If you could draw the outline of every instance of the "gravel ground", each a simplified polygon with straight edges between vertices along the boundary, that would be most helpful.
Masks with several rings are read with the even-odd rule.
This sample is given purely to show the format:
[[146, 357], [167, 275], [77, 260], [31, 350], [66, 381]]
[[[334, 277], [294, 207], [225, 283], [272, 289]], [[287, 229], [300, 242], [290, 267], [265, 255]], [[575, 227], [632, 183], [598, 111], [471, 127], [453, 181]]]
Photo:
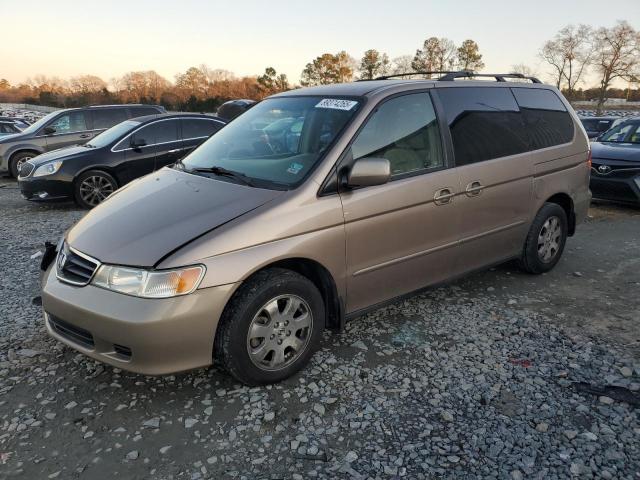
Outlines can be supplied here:
[[640, 215], [640, 211], [608, 206], [593, 207], [589, 222], [569, 241], [562, 263], [551, 273], [537, 277], [526, 276], [508, 264], [378, 310], [350, 323], [342, 334], [326, 334], [323, 345], [306, 371], [282, 384], [263, 388], [245, 388], [214, 368], [168, 377], [143, 377], [94, 362], [46, 338], [39, 305], [37, 252], [45, 239], [54, 240], [84, 213], [69, 205], [41, 206], [21, 201], [14, 183], [3, 179], [0, 188], [0, 478], [159, 478], [215, 479], [402, 478], [640, 478]]

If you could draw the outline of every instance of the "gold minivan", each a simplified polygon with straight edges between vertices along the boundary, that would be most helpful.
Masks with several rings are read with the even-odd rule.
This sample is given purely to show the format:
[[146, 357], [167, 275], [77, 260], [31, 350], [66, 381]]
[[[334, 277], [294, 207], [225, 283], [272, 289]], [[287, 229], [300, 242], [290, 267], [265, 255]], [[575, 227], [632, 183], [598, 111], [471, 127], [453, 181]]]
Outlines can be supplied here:
[[589, 145], [585, 131], [569, 104], [556, 89], [531, 78], [512, 82], [509, 75], [488, 76], [491, 81], [467, 79], [469, 72], [457, 72], [430, 80], [383, 79], [300, 89], [271, 96], [238, 117], [178, 163], [130, 183], [81, 219], [45, 257], [42, 300], [47, 331], [55, 338], [93, 358], [124, 369], [145, 374], [165, 374], [220, 363], [237, 379], [251, 386], [280, 381], [300, 370], [313, 354], [325, 328], [340, 329], [346, 320], [419, 289], [516, 258], [524, 270], [536, 274], [551, 270], [560, 259], [567, 239], [586, 215], [589, 203]]

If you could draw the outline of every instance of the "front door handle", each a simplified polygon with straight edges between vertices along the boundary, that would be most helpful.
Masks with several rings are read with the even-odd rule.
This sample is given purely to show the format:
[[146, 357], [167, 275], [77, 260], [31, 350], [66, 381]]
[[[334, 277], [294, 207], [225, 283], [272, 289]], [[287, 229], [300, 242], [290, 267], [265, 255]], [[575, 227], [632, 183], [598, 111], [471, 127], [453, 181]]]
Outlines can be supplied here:
[[484, 188], [484, 186], [478, 181], [473, 181], [466, 186], [465, 192], [468, 197], [472, 197], [477, 196], [481, 194]]
[[455, 194], [451, 189], [447, 188], [442, 188], [435, 193], [434, 198], [434, 203], [437, 205], [443, 205], [451, 203]]
[[92, 135], [88, 133], [84, 134], [82, 134], [81, 133], [80, 138], [91, 138]]
[[183, 150], [182, 148], [177, 148], [179, 149], [173, 149], [168, 151], [167, 153], [172, 154], [177, 153]]

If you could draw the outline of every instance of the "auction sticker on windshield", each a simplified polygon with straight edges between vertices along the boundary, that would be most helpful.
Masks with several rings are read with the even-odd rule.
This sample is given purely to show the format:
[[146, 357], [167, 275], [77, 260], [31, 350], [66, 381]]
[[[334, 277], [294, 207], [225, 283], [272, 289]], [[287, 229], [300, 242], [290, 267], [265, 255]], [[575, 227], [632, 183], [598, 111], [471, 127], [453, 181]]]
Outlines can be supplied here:
[[356, 101], [340, 99], [322, 99], [314, 108], [323, 108], [343, 110], [349, 110], [353, 108], [358, 102]]

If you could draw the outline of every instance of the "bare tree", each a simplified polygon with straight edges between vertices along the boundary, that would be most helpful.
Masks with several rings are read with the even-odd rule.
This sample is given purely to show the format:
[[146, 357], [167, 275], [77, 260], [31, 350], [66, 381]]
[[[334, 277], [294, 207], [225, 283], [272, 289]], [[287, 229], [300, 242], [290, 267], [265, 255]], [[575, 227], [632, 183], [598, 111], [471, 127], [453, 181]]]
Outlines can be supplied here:
[[541, 57], [553, 67], [556, 88], [561, 88], [563, 84], [566, 84], [568, 95], [572, 99], [577, 85], [581, 81], [592, 58], [593, 52], [593, 44], [591, 40], [594, 31], [587, 25], [568, 25], [559, 31], [553, 39], [545, 43], [540, 53]]
[[[411, 66], [414, 71], [442, 71], [452, 68], [455, 62], [457, 50], [454, 43], [450, 40], [446, 38], [431, 37], [425, 40], [422, 49], [416, 50]], [[431, 74], [426, 74], [425, 78], [431, 78]]]
[[391, 72], [394, 74], [400, 74], [409, 73], [413, 71], [412, 63], [413, 59], [412, 55], [405, 55], [394, 58], [392, 62]]
[[640, 34], [625, 21], [619, 21], [613, 28], [599, 28], [596, 33], [596, 45], [593, 63], [596, 70], [601, 76], [598, 98], [597, 110], [600, 115], [606, 98], [607, 91], [613, 81], [618, 78], [629, 80], [638, 74], [638, 70], [640, 66]]

